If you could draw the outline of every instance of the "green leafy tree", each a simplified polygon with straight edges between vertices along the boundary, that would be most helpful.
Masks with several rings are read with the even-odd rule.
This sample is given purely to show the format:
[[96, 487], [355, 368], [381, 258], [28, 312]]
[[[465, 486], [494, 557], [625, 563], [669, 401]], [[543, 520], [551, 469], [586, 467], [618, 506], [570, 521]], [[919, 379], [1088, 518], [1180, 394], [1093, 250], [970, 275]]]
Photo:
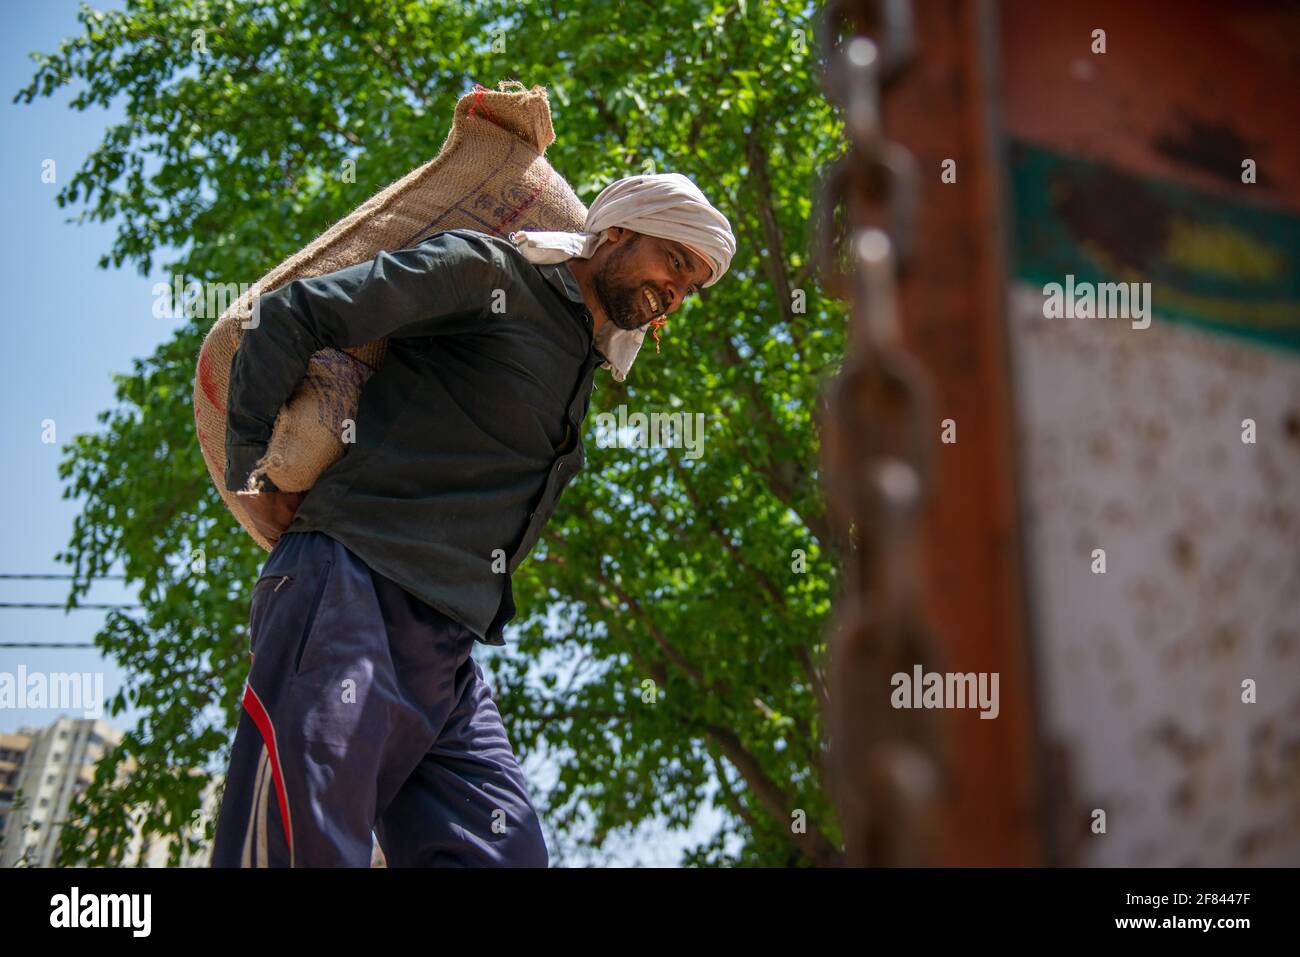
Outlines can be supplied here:
[[[437, 152], [457, 98], [474, 84], [510, 79], [548, 87], [558, 136], [548, 156], [588, 203], [607, 182], [633, 172], [677, 170], [693, 177], [732, 221], [740, 245], [728, 277], [670, 319], [660, 356], [647, 343], [627, 384], [599, 376], [587, 429], [588, 463], [515, 583], [519, 610], [509, 650], [493, 659], [494, 688], [517, 752], [548, 755], [559, 774], [537, 803], [553, 835], [588, 851], [656, 816], [680, 828], [706, 803], [722, 809], [723, 828], [682, 862], [699, 865], [837, 864], [841, 840], [822, 777], [822, 660], [836, 573], [819, 486], [813, 407], [843, 348], [843, 313], [817, 296], [808, 257], [810, 203], [819, 170], [839, 151], [839, 123], [822, 96], [809, 5], [791, 0], [631, 0], [620, 5], [392, 0], [130, 0], [122, 12], [80, 11], [82, 33], [43, 56], [21, 102], [76, 84], [79, 111], [123, 97], [126, 112], [57, 198], [118, 230], [102, 267], [131, 264], [147, 275], [159, 249], [184, 250], [166, 271], [208, 282], [250, 282], [378, 190]], [[135, 705], [145, 716], [101, 766], [62, 832], [63, 857], [100, 865], [120, 860], [133, 808], [148, 830], [180, 836], [197, 810], [205, 778], [186, 769], [223, 767], [246, 671], [248, 590], [266, 556], [230, 517], [208, 479], [195, 438], [190, 400], [196, 355], [211, 318], [192, 321], [116, 383], [117, 408], [100, 413], [101, 432], [75, 437], [60, 468], [66, 492], [84, 503], [63, 559], [76, 570], [70, 601], [119, 560], [144, 605], [138, 613], [112, 612], [95, 641], [131, 675], [111, 712]], [[597, 448], [592, 420], [622, 404], [630, 411], [703, 413], [708, 430], [698, 459], [680, 449]], [[345, 160], [355, 160], [355, 182], [341, 175]]]

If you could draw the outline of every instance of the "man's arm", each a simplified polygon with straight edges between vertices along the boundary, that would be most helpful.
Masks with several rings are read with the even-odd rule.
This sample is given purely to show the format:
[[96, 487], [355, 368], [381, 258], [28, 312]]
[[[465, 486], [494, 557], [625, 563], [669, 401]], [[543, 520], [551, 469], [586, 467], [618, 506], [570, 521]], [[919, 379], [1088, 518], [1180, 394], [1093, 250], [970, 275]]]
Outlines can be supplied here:
[[[379, 253], [374, 259], [321, 276], [294, 281], [259, 298], [258, 325], [245, 330], [231, 364], [226, 413], [226, 489], [242, 490], [257, 460], [264, 454], [278, 413], [306, 373], [311, 355], [321, 349], [353, 346], [384, 337], [414, 337], [464, 333], [483, 328], [493, 288], [506, 288], [511, 280], [505, 251], [485, 237], [464, 233], [443, 233], [409, 249]], [[268, 479], [265, 488], [275, 489]]]

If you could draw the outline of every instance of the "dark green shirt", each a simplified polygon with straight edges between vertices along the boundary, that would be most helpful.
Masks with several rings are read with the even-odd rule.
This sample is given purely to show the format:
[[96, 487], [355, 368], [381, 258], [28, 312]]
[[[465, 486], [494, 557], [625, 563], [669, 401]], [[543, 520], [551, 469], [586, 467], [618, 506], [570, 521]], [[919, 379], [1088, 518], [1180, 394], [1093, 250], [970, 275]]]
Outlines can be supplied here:
[[342, 348], [388, 337], [387, 357], [362, 389], [353, 444], [318, 479], [286, 531], [320, 530], [342, 542], [377, 572], [470, 629], [486, 644], [504, 645], [503, 627], [515, 614], [510, 575], [529, 554], [564, 489], [586, 462], [581, 437], [596, 369], [606, 360], [594, 344], [592, 320], [574, 275], [565, 264], [536, 266], [524, 259], [509, 241], [471, 230], [450, 230], [413, 246], [320, 277], [298, 280], [259, 298], [259, 325], [246, 330], [232, 362], [227, 409], [226, 489], [240, 489], [267, 446], [278, 411], [302, 380], [312, 354], [327, 347]]

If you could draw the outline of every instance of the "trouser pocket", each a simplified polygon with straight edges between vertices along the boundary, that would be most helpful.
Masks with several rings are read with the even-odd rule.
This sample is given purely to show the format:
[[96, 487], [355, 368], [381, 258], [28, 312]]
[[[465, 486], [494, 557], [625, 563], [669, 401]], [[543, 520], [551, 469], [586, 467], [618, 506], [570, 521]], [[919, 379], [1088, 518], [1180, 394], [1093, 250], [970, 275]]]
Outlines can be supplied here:
[[300, 565], [289, 572], [264, 575], [255, 583], [250, 603], [249, 646], [250, 655], [260, 654], [282, 674], [297, 675], [308, 657], [317, 614], [328, 584], [333, 561], [325, 560], [308, 566]]
[[278, 595], [293, 584], [293, 576], [289, 574], [268, 574], [259, 578], [253, 586], [250, 602], [250, 620], [248, 632], [248, 646], [250, 657], [254, 655], [257, 635], [261, 630], [261, 626], [265, 616], [265, 604], [275, 599], [271, 596]]

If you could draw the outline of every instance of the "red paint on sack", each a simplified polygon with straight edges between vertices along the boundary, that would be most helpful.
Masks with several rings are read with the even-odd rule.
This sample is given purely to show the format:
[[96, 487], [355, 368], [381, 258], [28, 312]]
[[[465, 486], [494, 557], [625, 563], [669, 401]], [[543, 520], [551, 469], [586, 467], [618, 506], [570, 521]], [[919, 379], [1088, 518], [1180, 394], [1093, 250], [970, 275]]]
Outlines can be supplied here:
[[220, 412], [224, 414], [225, 410], [224, 402], [211, 378], [208, 366], [208, 356], [201, 351], [196, 374], [200, 387], [208, 401]]

